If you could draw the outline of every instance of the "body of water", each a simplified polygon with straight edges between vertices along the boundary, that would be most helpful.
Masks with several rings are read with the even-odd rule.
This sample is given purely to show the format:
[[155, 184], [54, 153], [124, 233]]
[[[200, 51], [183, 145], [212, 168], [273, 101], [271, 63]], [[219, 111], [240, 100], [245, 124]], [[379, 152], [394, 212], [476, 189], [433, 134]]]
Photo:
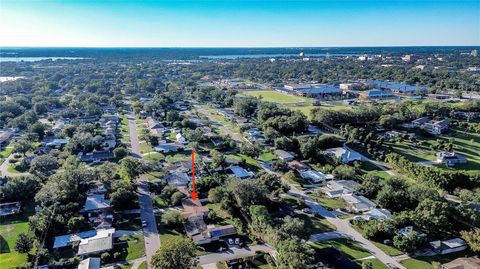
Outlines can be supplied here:
[[85, 59], [87, 58], [77, 57], [0, 57], [0, 62], [33, 62], [45, 60], [54, 60], [52, 61], [61, 60], [76, 60]]

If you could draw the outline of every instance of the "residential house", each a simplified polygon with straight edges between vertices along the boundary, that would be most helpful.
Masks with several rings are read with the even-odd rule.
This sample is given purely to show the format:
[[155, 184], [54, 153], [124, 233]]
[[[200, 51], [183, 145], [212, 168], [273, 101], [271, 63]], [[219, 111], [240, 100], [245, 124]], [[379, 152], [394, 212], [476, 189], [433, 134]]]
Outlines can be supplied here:
[[190, 178], [186, 172], [177, 172], [175, 171], [168, 173], [166, 177], [165, 175], [165, 180], [166, 180], [168, 184], [176, 186], [187, 186], [190, 181], [191, 181]]
[[19, 202], [11, 202], [9, 203], [1, 203], [0, 206], [0, 217], [12, 215], [16, 215], [16, 214], [20, 213], [21, 209], [21, 203]]
[[310, 169], [307, 165], [302, 162], [296, 160], [292, 160], [294, 161], [288, 162], [288, 167], [293, 170], [300, 172], [306, 171]]
[[452, 152], [440, 151], [436, 153], [436, 159], [437, 163], [443, 163], [447, 165], [448, 166], [453, 166], [456, 164], [457, 164], [467, 163], [467, 159], [465, 156]]
[[376, 207], [376, 204], [367, 198], [366, 197], [354, 194], [343, 194], [342, 197], [345, 200], [348, 205], [348, 209], [353, 212], [356, 213], [361, 213], [372, 210]]
[[366, 212], [361, 216], [366, 220], [387, 220], [391, 218], [392, 216], [391, 212], [387, 209], [378, 209], [376, 208]]
[[344, 146], [342, 147], [332, 148], [325, 150], [325, 153], [330, 156], [334, 157], [338, 159], [343, 163], [346, 164], [355, 161], [362, 161], [362, 157], [359, 153], [348, 148]]
[[183, 144], [177, 143], [159, 143], [159, 145], [155, 146], [154, 149], [155, 151], [163, 153], [168, 153], [180, 151], [185, 149], [185, 147]]
[[274, 152], [278, 157], [280, 159], [286, 162], [289, 162], [293, 160], [294, 158], [294, 156], [290, 153], [286, 151], [282, 150], [275, 150]]
[[229, 175], [236, 177], [240, 179], [245, 179], [250, 178], [254, 175], [253, 172], [250, 172], [239, 166], [230, 166], [226, 168], [226, 169], [230, 171]]
[[333, 175], [328, 174], [324, 174], [320, 172], [311, 169], [300, 173], [301, 177], [315, 184], [323, 183], [324, 182], [329, 179], [333, 179]]
[[59, 236], [54, 237], [54, 243], [53, 248], [56, 249], [75, 246], [78, 245], [77, 255], [83, 256], [87, 256], [93, 254], [97, 254], [102, 252], [111, 250], [113, 247], [113, 236], [115, 232], [115, 228], [108, 229], [104, 229], [94, 230]]
[[151, 134], [157, 137], [162, 137], [164, 132], [165, 132], [165, 128], [162, 124], [157, 122], [153, 117], [147, 117], [147, 122], [149, 130]]
[[101, 263], [100, 258], [95, 257], [91, 257], [86, 259], [85, 259], [80, 262], [77, 268], [80, 269], [99, 269]]
[[193, 200], [188, 198], [181, 201], [184, 209], [182, 214], [187, 220], [184, 225], [186, 233], [196, 244], [200, 245], [209, 243], [215, 241], [219, 240], [224, 237], [230, 236], [236, 234], [236, 230], [233, 225], [228, 225], [217, 227], [213, 225], [207, 225], [205, 222], [204, 217], [208, 215], [209, 209], [201, 204], [198, 200]]
[[480, 258], [477, 256], [474, 256], [470, 257], [464, 257], [455, 259], [447, 263], [442, 264], [441, 267], [443, 269], [480, 269]]
[[114, 154], [110, 151], [93, 151], [95, 152], [91, 152], [85, 153], [86, 152], [81, 152], [77, 155], [80, 159], [81, 161], [89, 163], [94, 163], [106, 161], [113, 159], [114, 159]]
[[351, 194], [358, 188], [359, 184], [352, 180], [330, 180], [332, 181], [327, 181], [326, 186], [322, 189], [325, 194], [329, 197], [332, 198], [336, 198], [341, 197], [345, 195]]
[[101, 228], [103, 229], [112, 227], [113, 219], [112, 208], [111, 204], [109, 200], [105, 198], [105, 194], [88, 194], [85, 202], [84, 206], [81, 211], [82, 213], [86, 214], [89, 220], [97, 229]]
[[52, 148], [61, 148], [67, 145], [68, 141], [67, 139], [58, 138], [55, 138], [51, 139], [44, 139], [45, 147]]
[[398, 234], [405, 236], [409, 234], [409, 233], [413, 233], [418, 237], [426, 237], [426, 234], [422, 232], [418, 229], [412, 226], [407, 226], [398, 230]]
[[443, 241], [439, 240], [430, 242], [429, 243], [433, 251], [441, 255], [446, 254], [462, 251], [466, 249], [467, 249], [467, 245], [465, 241], [463, 239], [459, 238], [454, 238], [447, 240]]

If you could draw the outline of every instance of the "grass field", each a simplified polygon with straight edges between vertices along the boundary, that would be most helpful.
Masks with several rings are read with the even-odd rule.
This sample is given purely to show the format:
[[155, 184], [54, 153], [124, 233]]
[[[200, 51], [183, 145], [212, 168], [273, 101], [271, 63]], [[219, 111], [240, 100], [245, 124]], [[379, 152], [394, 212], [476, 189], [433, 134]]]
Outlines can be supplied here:
[[144, 241], [143, 235], [133, 235], [131, 236], [126, 236], [117, 238], [116, 243], [115, 241], [114, 251], [122, 253], [122, 260], [133, 260], [145, 256]]
[[319, 242], [309, 244], [315, 248], [320, 249], [329, 247], [333, 248], [339, 251], [351, 260], [356, 262], [360, 267], [364, 261], [369, 261], [372, 265], [372, 269], [384, 269], [389, 268], [379, 260], [375, 258], [362, 260], [357, 260], [372, 256], [372, 254], [365, 249], [358, 243], [351, 240], [345, 239], [337, 239], [335, 240], [330, 240]]
[[242, 154], [239, 153], [235, 154], [228, 154], [224, 157], [229, 158], [240, 160], [244, 159], [245, 160], [247, 165], [246, 169], [252, 171], [257, 172], [261, 167], [257, 160], [249, 156]]
[[462, 252], [451, 253], [453, 254], [440, 255], [428, 257], [424, 257], [412, 258], [405, 260], [401, 262], [407, 269], [432, 269], [437, 268], [439, 267], [434, 267], [434, 265], [443, 264], [455, 259], [472, 255], [472, 253], [468, 253], [467, 251], [460, 251]]
[[11, 145], [9, 145], [6, 147], [1, 151], [0, 152], [0, 158], [6, 158], [10, 155], [13, 150], [13, 146]]
[[130, 142], [129, 128], [128, 117], [125, 115], [123, 115], [121, 119], [120, 125], [119, 130], [120, 128], [121, 139], [122, 143], [129, 144]]
[[343, 199], [339, 198], [333, 198], [321, 197], [317, 195], [313, 197], [315, 201], [319, 203], [322, 206], [330, 210], [334, 210], [344, 208], [346, 207], [346, 203]]
[[373, 242], [372, 240], [372, 243], [387, 254], [391, 256], [394, 256], [403, 254], [403, 252], [392, 246], [386, 245], [382, 243], [378, 242]]
[[285, 104], [286, 103], [296, 103], [303, 102], [307, 105], [308, 105], [312, 104], [313, 100], [314, 99], [298, 96], [289, 95], [272, 90], [257, 90], [255, 91], [245, 91], [243, 92], [245, 95], [257, 97], [261, 97], [263, 101], [270, 102], [281, 103]]
[[27, 261], [27, 254], [20, 254], [14, 250], [15, 243], [20, 233], [24, 233], [32, 235], [28, 228], [28, 217], [33, 210], [33, 208], [29, 208], [25, 210], [27, 212], [18, 216], [14, 216], [0, 219], [0, 268], [15, 268], [21, 265]]
[[259, 158], [263, 161], [265, 162], [269, 162], [275, 159], [276, 159], [276, 155], [275, 155], [271, 152], [262, 152], [264, 153], [260, 154]]
[[387, 179], [391, 177], [388, 173], [380, 169], [371, 163], [369, 162], [362, 162], [360, 168], [364, 173], [369, 173], [377, 176], [382, 179]]
[[400, 154], [411, 161], [417, 162], [422, 161], [433, 161], [437, 158], [435, 156], [436, 151], [431, 148], [432, 143], [435, 143], [437, 139], [442, 140], [446, 143], [451, 142], [454, 146], [453, 151], [464, 156], [468, 159], [468, 163], [455, 165], [454, 169], [466, 170], [474, 172], [480, 171], [480, 134], [470, 133], [460, 129], [453, 129], [450, 133], [437, 137], [418, 137], [416, 140], [428, 142], [424, 145], [417, 142], [416, 148], [411, 141], [405, 140], [397, 143], [393, 142], [386, 142], [385, 145], [392, 147], [394, 151]]

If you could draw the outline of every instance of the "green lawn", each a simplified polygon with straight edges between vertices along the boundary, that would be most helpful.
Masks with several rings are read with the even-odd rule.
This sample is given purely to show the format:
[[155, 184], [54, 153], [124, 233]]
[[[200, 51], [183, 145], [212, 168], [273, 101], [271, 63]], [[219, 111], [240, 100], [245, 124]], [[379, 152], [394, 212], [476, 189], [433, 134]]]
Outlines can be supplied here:
[[21, 265], [27, 261], [27, 254], [20, 254], [14, 250], [15, 242], [18, 237], [19, 233], [24, 233], [32, 235], [28, 228], [28, 216], [33, 212], [33, 208], [28, 208], [24, 210], [27, 212], [17, 216], [13, 216], [0, 219], [0, 268], [15, 268]]
[[440, 255], [428, 257], [424, 257], [412, 258], [405, 260], [401, 262], [407, 269], [435, 269], [434, 264], [436, 263], [440, 263], [441, 264], [446, 263], [457, 258], [474, 255], [472, 254], [474, 253], [470, 253], [467, 251], [460, 251], [462, 252], [451, 253], [453, 254]]
[[346, 207], [346, 202], [341, 198], [333, 198], [321, 197], [317, 195], [312, 197], [315, 199], [314, 200], [324, 207], [330, 210], [334, 210], [344, 208]]
[[394, 256], [403, 254], [403, 252], [396, 248], [392, 246], [383, 244], [384, 243], [376, 242], [372, 241], [372, 243], [380, 249], [387, 254], [391, 256]]
[[271, 152], [262, 152], [264, 153], [260, 154], [259, 158], [263, 161], [265, 162], [269, 162], [275, 159], [276, 159], [276, 155], [275, 155]]
[[152, 147], [146, 142], [142, 141], [141, 143], [140, 141], [140, 151], [142, 154], [152, 152], [154, 151]]
[[229, 158], [236, 159], [238, 160], [245, 159], [247, 165], [246, 169], [255, 172], [257, 172], [261, 167], [257, 160], [249, 156], [242, 154], [238, 153], [236, 154], [228, 154], [224, 157]]
[[121, 119], [120, 126], [121, 141], [126, 144], [130, 143], [129, 125], [128, 118], [126, 115], [123, 115]]
[[147, 159], [154, 160], [158, 160], [165, 159], [165, 157], [162, 153], [158, 153], [157, 152], [153, 153], [147, 154], [142, 158]]
[[138, 269], [147, 269], [147, 265], [146, 261], [144, 261], [139, 265]]
[[[446, 143], [452, 142], [454, 146], [453, 151], [464, 156], [468, 159], [468, 163], [456, 165], [453, 169], [468, 170], [474, 172], [480, 171], [480, 153], [480, 134], [470, 133], [461, 129], [455, 128], [450, 133], [437, 137], [417, 137], [417, 147], [414, 147], [413, 143], [407, 140], [403, 140], [402, 142], [386, 142], [385, 146], [391, 146], [393, 150], [408, 159], [415, 162], [422, 161], [432, 161], [436, 159], [435, 155], [436, 151], [431, 149], [431, 144], [436, 142], [437, 139], [442, 140]], [[418, 142], [423, 141], [427, 142], [426, 144], [418, 143]]]
[[5, 147], [3, 151], [0, 151], [0, 158], [6, 158], [10, 155], [13, 150], [13, 146], [9, 145], [10, 146]]
[[334, 240], [330, 240], [319, 242], [313, 243], [309, 243], [315, 248], [320, 249], [330, 247], [334, 248], [346, 255], [349, 259], [354, 260], [364, 258], [372, 255], [370, 253], [362, 247], [361, 248], [360, 244], [354, 241], [346, 239], [336, 239]]
[[387, 179], [391, 177], [388, 173], [380, 169], [371, 163], [369, 162], [361, 162], [361, 164], [360, 169], [361, 169], [363, 173], [369, 173], [377, 176], [382, 179]]
[[145, 245], [143, 235], [133, 235], [131, 236], [126, 236], [118, 238], [116, 240], [114, 248], [114, 252], [118, 252], [122, 253], [122, 260], [133, 260], [145, 256], [145, 251], [144, 247]]
[[312, 215], [302, 214], [298, 214], [297, 217], [304, 220], [307, 225], [311, 230], [311, 233], [314, 234], [332, 231], [335, 231], [336, 229], [335, 225], [332, 224], [325, 219], [323, 218], [316, 217]]
[[255, 91], [244, 91], [243, 94], [245, 95], [257, 97], [261, 97], [263, 101], [269, 102], [282, 103], [296, 103], [303, 102], [306, 104], [311, 104], [313, 101], [313, 99], [304, 97], [298, 96], [289, 95], [272, 90], [257, 90]]
[[364, 261], [372, 263], [372, 269], [384, 269], [389, 268], [379, 260], [375, 258], [362, 260], [357, 260], [368, 257], [372, 255], [358, 243], [354, 241], [346, 239], [334, 239], [336, 240], [331, 240], [313, 243], [309, 244], [315, 248], [320, 249], [330, 247], [334, 248], [340, 252], [351, 260], [356, 262], [360, 267]]

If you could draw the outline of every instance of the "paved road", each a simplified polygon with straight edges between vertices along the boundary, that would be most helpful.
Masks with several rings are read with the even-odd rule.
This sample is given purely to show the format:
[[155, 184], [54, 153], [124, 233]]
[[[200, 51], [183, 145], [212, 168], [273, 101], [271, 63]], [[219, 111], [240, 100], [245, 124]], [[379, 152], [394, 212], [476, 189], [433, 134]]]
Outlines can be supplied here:
[[233, 248], [233, 247], [226, 251], [204, 255], [198, 257], [198, 265], [203, 265], [215, 263], [220, 262], [252, 256], [256, 255], [256, 251], [260, 251], [268, 253], [274, 254], [275, 250], [266, 245], [254, 245], [249, 247], [241, 248]]
[[210, 112], [195, 104], [195, 108], [201, 113], [206, 116], [209, 120], [213, 122], [217, 125], [219, 129], [229, 136], [234, 140], [241, 143], [247, 142], [248, 143], [252, 143], [239, 134], [232, 131], [227, 127], [225, 126], [212, 116]]
[[[146, 177], [142, 175], [138, 179], [138, 193], [139, 199], [141, 220], [147, 223], [146, 227], [143, 228], [143, 232], [145, 244], [145, 248], [147, 263], [148, 268], [151, 268], [150, 264], [151, 258], [156, 252], [160, 247], [160, 240], [158, 232], [157, 227], [152, 200], [150, 195], [148, 181]], [[128, 115], [131, 144], [131, 148], [132, 152], [136, 157], [141, 158], [140, 148], [136, 126], [134, 118], [132, 115]]]

